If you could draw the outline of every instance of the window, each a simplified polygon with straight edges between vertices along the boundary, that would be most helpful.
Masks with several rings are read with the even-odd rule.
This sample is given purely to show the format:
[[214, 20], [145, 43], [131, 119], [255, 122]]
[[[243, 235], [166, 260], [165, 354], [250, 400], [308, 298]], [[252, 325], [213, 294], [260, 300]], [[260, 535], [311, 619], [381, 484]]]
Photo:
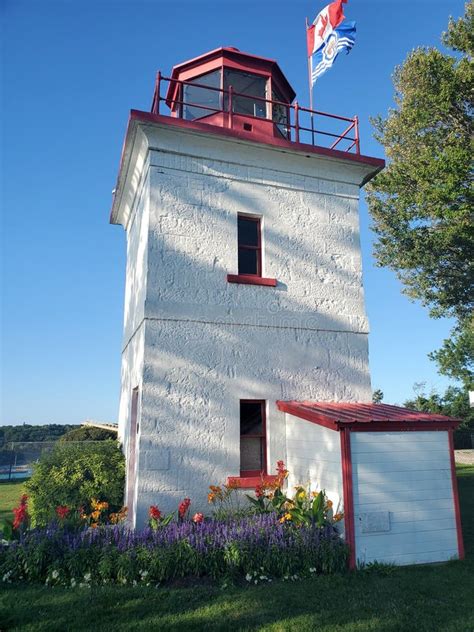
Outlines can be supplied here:
[[289, 115], [289, 108], [283, 104], [285, 100], [284, 99], [279, 92], [274, 89], [272, 91], [272, 100], [279, 102], [272, 105], [272, 118], [283, 137], [290, 139], [290, 128], [288, 127]]
[[266, 473], [266, 431], [265, 424], [265, 401], [259, 400], [240, 400], [240, 477], [257, 476]]
[[[233, 98], [233, 112], [235, 113], [263, 118], [267, 118], [267, 105], [265, 101], [266, 95], [267, 78], [262, 76], [234, 70], [224, 70], [224, 86], [226, 90], [231, 86], [236, 94]], [[226, 96], [226, 110], [228, 107], [228, 102]], [[261, 97], [256, 99], [251, 97]]]
[[[192, 80], [195, 83], [200, 85], [198, 87], [191, 84], [183, 84], [183, 118], [187, 120], [195, 120], [215, 113], [215, 110], [222, 110], [221, 99], [221, 93], [218, 91], [201, 87], [201, 85], [219, 89], [221, 88], [221, 71], [217, 70], [197, 77]], [[208, 109], [204, 106], [208, 106], [214, 109]]]
[[238, 215], [238, 271], [239, 275], [251, 275], [262, 276], [261, 237], [261, 222], [260, 218]]

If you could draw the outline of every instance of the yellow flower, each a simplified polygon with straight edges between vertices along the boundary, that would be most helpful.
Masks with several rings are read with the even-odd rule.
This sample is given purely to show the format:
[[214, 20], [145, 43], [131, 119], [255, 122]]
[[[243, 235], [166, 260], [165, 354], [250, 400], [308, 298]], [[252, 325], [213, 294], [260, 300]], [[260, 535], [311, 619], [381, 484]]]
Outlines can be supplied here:
[[282, 523], [286, 522], [287, 521], [291, 521], [292, 519], [292, 517], [290, 513], [286, 513], [280, 518], [279, 522]]
[[97, 520], [100, 516], [100, 510], [96, 510], [91, 513], [91, 518], [95, 520]]
[[298, 500], [304, 500], [306, 497], [306, 491], [304, 490], [302, 490], [298, 492], [296, 496]]

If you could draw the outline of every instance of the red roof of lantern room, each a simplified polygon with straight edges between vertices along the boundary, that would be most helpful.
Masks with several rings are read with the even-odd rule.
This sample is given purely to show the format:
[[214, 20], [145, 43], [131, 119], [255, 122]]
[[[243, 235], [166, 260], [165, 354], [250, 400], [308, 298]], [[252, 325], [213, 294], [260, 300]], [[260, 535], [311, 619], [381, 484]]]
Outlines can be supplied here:
[[[252, 71], [270, 76], [280, 89], [290, 104], [294, 99], [296, 94], [275, 60], [243, 52], [234, 47], [220, 47], [187, 61], [181, 63], [173, 67], [171, 79], [186, 81], [221, 67], [225, 67], [250, 72]], [[171, 108], [179, 84], [170, 81], [165, 101]]]
[[436, 430], [454, 428], [460, 423], [459, 419], [432, 413], [425, 413], [387, 404], [341, 403], [334, 403], [303, 401], [278, 401], [277, 405], [279, 410], [334, 430], [340, 430], [346, 426], [355, 430], [396, 430], [405, 429], [410, 430], [431, 429]]

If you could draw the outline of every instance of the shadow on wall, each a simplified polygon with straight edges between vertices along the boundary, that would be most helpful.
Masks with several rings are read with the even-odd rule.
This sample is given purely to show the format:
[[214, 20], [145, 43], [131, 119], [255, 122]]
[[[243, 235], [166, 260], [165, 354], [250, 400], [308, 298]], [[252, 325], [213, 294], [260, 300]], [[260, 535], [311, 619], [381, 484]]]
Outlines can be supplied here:
[[[370, 401], [370, 382], [367, 363], [367, 331], [362, 290], [357, 199], [292, 189], [284, 186], [238, 181], [223, 174], [206, 176], [152, 166], [147, 176], [150, 186], [149, 225], [144, 217], [136, 228], [141, 253], [137, 260], [127, 260], [127, 275], [130, 283], [125, 306], [126, 330], [133, 321], [134, 333], [124, 342], [121, 415], [126, 418], [131, 390], [139, 383], [136, 348], [132, 350], [137, 330], [144, 327], [144, 361], [140, 411], [139, 520], [144, 519], [144, 511], [159, 498], [165, 509], [175, 508], [184, 495], [193, 494], [202, 511], [209, 484], [224, 483], [226, 476], [239, 473], [239, 399], [266, 399], [269, 403], [269, 470], [277, 459], [285, 457], [285, 418], [275, 407], [276, 399], [296, 399]], [[237, 272], [237, 212], [252, 213], [264, 217], [264, 275], [278, 278], [277, 288], [227, 284], [226, 274]], [[136, 322], [137, 304], [132, 298], [144, 284], [147, 294], [141, 322]], [[131, 237], [137, 220], [136, 213], [127, 229]], [[148, 236], [148, 252], [143, 251], [143, 235]]]

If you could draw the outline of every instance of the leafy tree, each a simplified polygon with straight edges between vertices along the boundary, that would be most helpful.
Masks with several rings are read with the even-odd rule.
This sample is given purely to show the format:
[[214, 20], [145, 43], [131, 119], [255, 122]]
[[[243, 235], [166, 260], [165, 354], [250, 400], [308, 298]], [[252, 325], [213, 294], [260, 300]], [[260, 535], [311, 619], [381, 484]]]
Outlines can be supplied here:
[[455, 434], [455, 447], [471, 447], [471, 443], [469, 435], [466, 438], [466, 433], [471, 432], [474, 434], [474, 409], [470, 407], [468, 394], [465, 389], [454, 386], [448, 387], [443, 396], [433, 390], [429, 395], [424, 392], [425, 384], [422, 383], [414, 385], [415, 397], [404, 402], [404, 406], [410, 409], [424, 412], [441, 414], [463, 420]]
[[25, 424], [15, 426], [9, 425], [2, 426], [0, 436], [0, 445], [12, 442], [32, 442], [55, 441], [70, 430], [80, 427], [76, 425], [57, 424], [35, 425], [23, 423]]
[[431, 358], [437, 361], [439, 368], [439, 372], [449, 377], [461, 380], [465, 386], [467, 390], [474, 390], [474, 384], [473, 380], [474, 368], [474, 317], [463, 319], [455, 328], [452, 333], [452, 337], [444, 340], [443, 345], [440, 349], [429, 354]]
[[61, 442], [72, 441], [92, 441], [117, 440], [117, 433], [112, 430], [109, 430], [92, 426], [81, 426], [81, 427], [70, 430], [59, 439]]
[[384, 394], [382, 390], [380, 389], [376, 389], [373, 393], [372, 397], [372, 401], [374, 404], [378, 404], [382, 402], [384, 397]]
[[389, 164], [368, 186], [368, 202], [377, 237], [375, 255], [378, 265], [393, 269], [404, 284], [404, 293], [428, 307], [432, 317], [453, 316], [459, 321], [452, 337], [440, 350], [432, 355], [443, 373], [462, 380], [468, 385], [472, 382], [472, 366], [474, 351], [471, 316], [474, 302], [474, 196], [472, 176], [472, 159], [474, 147], [474, 65], [472, 58], [474, 51], [474, 1], [470, 0], [466, 5], [465, 16], [456, 21], [451, 19], [442, 42], [456, 54], [443, 53], [435, 48], [418, 48], [412, 51], [402, 65], [396, 68], [394, 73], [395, 107], [390, 110], [386, 119], [378, 117], [373, 121], [377, 138], [385, 148]]

